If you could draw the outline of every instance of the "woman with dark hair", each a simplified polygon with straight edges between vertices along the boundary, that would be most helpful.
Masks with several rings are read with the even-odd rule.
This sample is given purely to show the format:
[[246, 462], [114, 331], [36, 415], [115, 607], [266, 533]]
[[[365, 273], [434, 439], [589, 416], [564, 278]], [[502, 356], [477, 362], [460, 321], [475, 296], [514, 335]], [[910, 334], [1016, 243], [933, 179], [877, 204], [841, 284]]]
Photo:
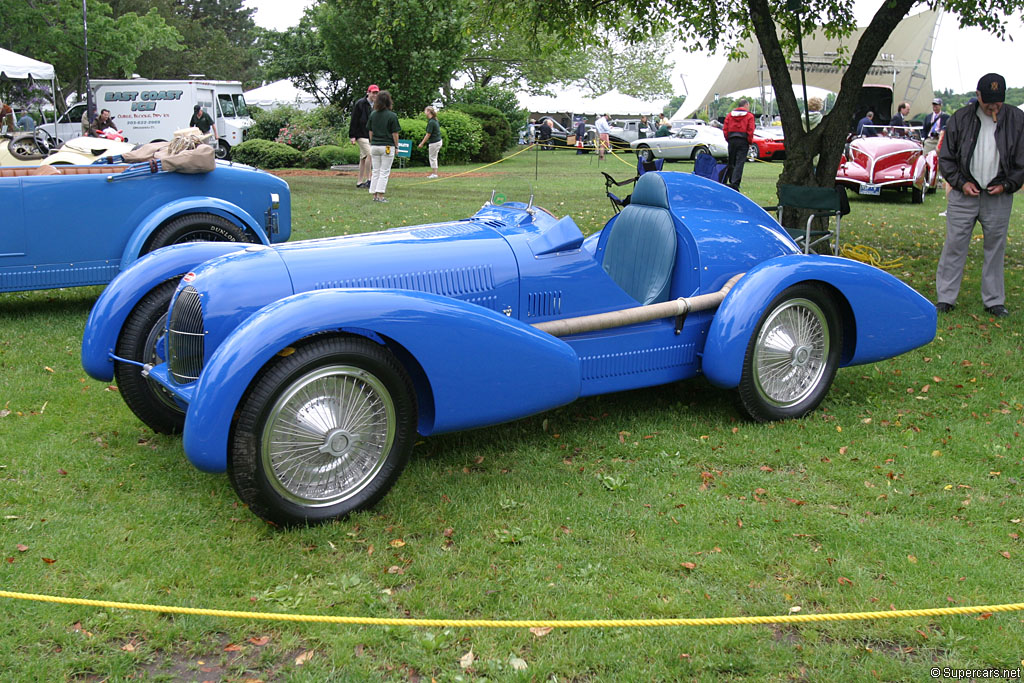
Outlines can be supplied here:
[[384, 196], [397, 149], [401, 129], [397, 115], [392, 111], [393, 103], [389, 91], [382, 90], [378, 94], [368, 121], [372, 170], [369, 191], [373, 196], [374, 201], [387, 202]]
[[428, 146], [428, 159], [431, 169], [431, 173], [428, 178], [437, 178], [438, 166], [438, 158], [439, 152], [442, 146], [442, 141], [440, 129], [435, 108], [431, 106], [427, 106], [424, 110], [427, 120], [426, 133], [417, 147], [422, 148], [426, 143]]

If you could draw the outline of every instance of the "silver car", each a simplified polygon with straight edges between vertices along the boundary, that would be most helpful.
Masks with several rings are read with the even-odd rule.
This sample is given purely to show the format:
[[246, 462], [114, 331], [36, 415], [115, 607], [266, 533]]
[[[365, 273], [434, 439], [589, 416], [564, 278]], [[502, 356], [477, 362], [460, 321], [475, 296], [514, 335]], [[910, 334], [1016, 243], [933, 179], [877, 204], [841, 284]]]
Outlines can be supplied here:
[[722, 130], [712, 126], [703, 125], [684, 127], [670, 136], [639, 139], [630, 143], [631, 148], [635, 150], [639, 158], [650, 160], [657, 158], [692, 160], [702, 152], [708, 152], [716, 158], [728, 158], [728, 149]]

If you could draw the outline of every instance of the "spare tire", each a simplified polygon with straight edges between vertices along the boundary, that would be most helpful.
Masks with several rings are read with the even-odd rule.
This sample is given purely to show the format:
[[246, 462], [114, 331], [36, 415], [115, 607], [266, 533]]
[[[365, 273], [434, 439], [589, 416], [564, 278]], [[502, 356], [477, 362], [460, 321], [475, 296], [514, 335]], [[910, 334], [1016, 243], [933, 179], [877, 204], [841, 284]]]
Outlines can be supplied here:
[[254, 242], [252, 238], [245, 230], [229, 220], [217, 215], [206, 213], [197, 213], [181, 216], [168, 222], [156, 231], [147, 243], [142, 253], [147, 253], [156, 249], [174, 244], [203, 241], [244, 242]]

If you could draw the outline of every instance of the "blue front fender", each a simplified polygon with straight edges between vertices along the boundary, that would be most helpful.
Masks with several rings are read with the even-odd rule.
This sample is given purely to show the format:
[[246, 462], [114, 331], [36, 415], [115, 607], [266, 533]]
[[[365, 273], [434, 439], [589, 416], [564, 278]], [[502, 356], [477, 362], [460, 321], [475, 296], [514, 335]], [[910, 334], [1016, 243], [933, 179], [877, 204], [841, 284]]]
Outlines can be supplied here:
[[751, 269], [729, 293], [714, 316], [703, 355], [702, 370], [711, 382], [723, 388], [735, 388], [739, 383], [748, 344], [761, 317], [772, 300], [785, 289], [802, 282], [821, 283], [835, 295], [842, 316], [844, 340], [843, 366], [868, 363], [892, 357], [929, 343], [935, 336], [937, 318], [934, 305], [910, 287], [890, 274], [860, 262], [837, 257], [810, 255], [789, 255], [768, 260]]
[[136, 305], [146, 294], [165, 280], [184, 274], [199, 264], [216, 257], [245, 248], [247, 244], [220, 242], [197, 242], [170, 246], [146, 255], [118, 274], [100, 295], [90, 313], [84, 332], [82, 344], [82, 364], [87, 374], [98, 380], [109, 381], [113, 378], [113, 362], [108, 355], [114, 351], [118, 337], [126, 319]]
[[242, 397], [259, 370], [281, 350], [310, 335], [333, 332], [359, 334], [389, 345], [399, 359], [417, 366], [408, 369], [416, 384], [420, 407], [418, 431], [424, 435], [494, 424], [567, 404], [579, 397], [581, 382], [578, 356], [568, 345], [517, 320], [473, 304], [433, 294], [401, 290], [331, 289], [296, 294], [264, 307], [235, 329], [221, 344], [203, 368], [187, 412], [183, 441], [187, 458], [201, 470], [215, 472], [226, 470], [230, 424]]
[[157, 229], [169, 220], [178, 216], [191, 213], [211, 213], [227, 219], [254, 233], [261, 244], [270, 244], [264, 228], [259, 220], [237, 205], [219, 198], [203, 196], [192, 196], [179, 199], [165, 204], [141, 221], [128, 241], [122, 253], [121, 263], [123, 267], [137, 260], [147, 240]]

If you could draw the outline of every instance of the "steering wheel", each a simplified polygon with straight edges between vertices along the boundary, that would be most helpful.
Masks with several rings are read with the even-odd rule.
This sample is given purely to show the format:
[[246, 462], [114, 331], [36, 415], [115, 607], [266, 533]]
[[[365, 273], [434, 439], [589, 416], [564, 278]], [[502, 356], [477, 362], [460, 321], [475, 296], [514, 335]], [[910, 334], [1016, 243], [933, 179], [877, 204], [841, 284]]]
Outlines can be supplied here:
[[33, 138], [40, 152], [44, 154], [49, 154], [52, 150], [58, 146], [55, 139], [44, 129], [40, 128], [36, 128], [34, 132]]

